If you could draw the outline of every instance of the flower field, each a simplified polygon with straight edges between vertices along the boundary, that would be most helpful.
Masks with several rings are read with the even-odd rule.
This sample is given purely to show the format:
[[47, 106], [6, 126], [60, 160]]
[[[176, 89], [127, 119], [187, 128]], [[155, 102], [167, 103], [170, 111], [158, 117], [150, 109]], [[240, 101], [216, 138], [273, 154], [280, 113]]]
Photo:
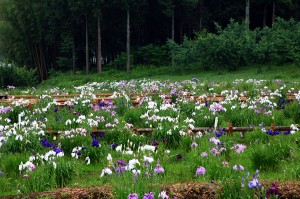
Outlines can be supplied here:
[[[203, 82], [194, 78], [182, 82], [139, 80], [91, 83], [82, 86], [70, 88], [55, 88], [47, 90], [16, 90], [13, 86], [2, 92], [6, 99], [0, 100], [0, 196], [9, 197], [8, 195], [50, 191], [62, 188], [78, 188], [87, 187], [100, 193], [103, 187], [108, 187], [109, 193], [100, 197], [133, 199], [140, 198], [148, 199], [155, 198], [273, 198], [300, 198], [300, 182], [300, 134], [299, 130], [300, 118], [300, 82], [284, 82], [280, 80], [247, 80], [239, 79], [232, 82]], [[63, 198], [71, 198], [73, 193], [59, 196]], [[93, 190], [85, 194], [93, 198]]]

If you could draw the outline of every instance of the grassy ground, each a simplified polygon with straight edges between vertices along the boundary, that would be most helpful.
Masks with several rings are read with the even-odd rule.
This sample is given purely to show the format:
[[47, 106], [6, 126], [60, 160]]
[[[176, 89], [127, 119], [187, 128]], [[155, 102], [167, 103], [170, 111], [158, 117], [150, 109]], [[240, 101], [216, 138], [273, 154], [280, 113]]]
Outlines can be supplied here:
[[57, 73], [51, 77], [46, 81], [42, 82], [37, 88], [60, 87], [60, 88], [64, 87], [68, 88], [69, 87], [75, 86], [82, 85], [89, 82], [98, 82], [110, 80], [110, 81], [119, 80], [142, 79], [144, 78], [156, 80], [165, 80], [178, 81], [189, 80], [193, 78], [196, 78], [202, 81], [214, 81], [218, 82], [225, 81], [233, 81], [236, 79], [267, 79], [265, 80], [281, 79], [284, 81], [300, 81], [300, 73], [299, 71], [300, 67], [292, 64], [287, 65], [275, 66], [250, 67], [244, 68], [236, 71], [217, 70], [219, 71], [206, 71], [196, 70], [188, 69], [190, 70], [173, 69], [169, 67], [139, 67], [132, 70], [129, 74], [125, 72], [114, 70], [104, 71], [102, 75], [94, 74], [96, 73], [87, 75], [80, 73], [73, 75], [69, 72], [63, 73]]

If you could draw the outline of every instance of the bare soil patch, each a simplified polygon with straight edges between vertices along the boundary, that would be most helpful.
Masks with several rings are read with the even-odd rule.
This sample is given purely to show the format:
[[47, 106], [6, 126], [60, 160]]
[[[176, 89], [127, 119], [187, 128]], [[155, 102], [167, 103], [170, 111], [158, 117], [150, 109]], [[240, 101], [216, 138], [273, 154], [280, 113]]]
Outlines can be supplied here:
[[[27, 194], [14, 195], [2, 197], [0, 198], [7, 199], [23, 199], [27, 198], [34, 199], [70, 199], [99, 199], [97, 198], [106, 199], [114, 199], [113, 190], [111, 186], [106, 185], [104, 186], [91, 187], [79, 188], [65, 188], [51, 191], [47, 192], [42, 192]], [[218, 198], [218, 193], [223, 189], [217, 184], [206, 183], [190, 182], [184, 183], [177, 183], [165, 185], [164, 189], [169, 195], [176, 196], [177, 199], [199, 199], [197, 198], [206, 199], [214, 199]], [[275, 182], [277, 186], [282, 194], [280, 198], [291, 199], [300, 199], [300, 181], [291, 180], [289, 181], [279, 182]], [[271, 181], [264, 181], [262, 183], [266, 190], [273, 185]]]

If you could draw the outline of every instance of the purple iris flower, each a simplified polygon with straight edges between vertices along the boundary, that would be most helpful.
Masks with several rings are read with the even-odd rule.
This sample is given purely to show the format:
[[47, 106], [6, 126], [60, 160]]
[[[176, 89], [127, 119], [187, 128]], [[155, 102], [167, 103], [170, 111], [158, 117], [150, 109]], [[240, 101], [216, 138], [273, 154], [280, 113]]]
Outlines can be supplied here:
[[258, 180], [256, 176], [257, 175], [254, 175], [252, 181], [249, 181], [248, 186], [250, 188], [254, 188], [261, 187], [262, 186], [260, 182]]
[[114, 143], [110, 145], [110, 147], [112, 150], [116, 150], [115, 149], [117, 146], [118, 145]]
[[160, 173], [164, 173], [165, 170], [164, 169], [160, 164], [159, 161], [156, 167], [155, 166], [154, 172], [158, 174]]
[[98, 105], [100, 107], [102, 107], [106, 105], [106, 103], [104, 102], [99, 102]]
[[136, 193], [132, 193], [128, 195], [128, 199], [138, 199], [138, 195]]
[[206, 169], [204, 167], [200, 166], [201, 167], [197, 168], [196, 173], [196, 175], [205, 175], [206, 171]]
[[61, 152], [63, 152], [63, 150], [58, 148], [55, 146], [53, 148], [56, 153], [57, 154]]
[[54, 145], [46, 139], [42, 139], [40, 142], [43, 146], [48, 147], [53, 147]]
[[92, 147], [99, 147], [99, 140], [95, 138], [93, 138], [92, 145]]
[[125, 166], [121, 166], [121, 165], [117, 167], [116, 170], [116, 174], [119, 174], [117, 175], [124, 173], [125, 169]]
[[44, 147], [53, 147], [53, 144], [46, 139], [43, 139], [40, 141], [43, 146], [44, 144]]
[[143, 197], [143, 199], [154, 199], [154, 195], [151, 191], [150, 193], [146, 193]]
[[121, 160], [117, 160], [116, 163], [117, 164], [121, 166], [125, 166], [126, 165], [125, 161]]
[[182, 157], [182, 154], [177, 154], [176, 156], [178, 160], [182, 159], [183, 155]]
[[271, 196], [280, 196], [281, 194], [279, 189], [274, 182], [273, 184], [272, 182], [272, 187], [268, 189], [267, 194], [267, 198], [269, 198]]
[[222, 135], [222, 133], [220, 132], [216, 132], [216, 137], [221, 137]]
[[158, 146], [160, 144], [157, 142], [158, 141], [154, 139], [152, 142], [153, 147], [154, 146]]

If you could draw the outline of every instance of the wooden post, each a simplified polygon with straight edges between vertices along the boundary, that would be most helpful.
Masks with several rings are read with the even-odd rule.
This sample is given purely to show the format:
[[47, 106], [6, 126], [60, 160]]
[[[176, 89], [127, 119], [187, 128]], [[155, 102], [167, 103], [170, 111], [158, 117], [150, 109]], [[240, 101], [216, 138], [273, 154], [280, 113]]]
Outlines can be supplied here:
[[275, 123], [271, 123], [271, 130], [274, 132], [276, 128], [275, 125]]
[[229, 124], [228, 128], [229, 126], [228, 130], [228, 134], [231, 136], [233, 136], [233, 129], [232, 122], [229, 122]]
[[96, 131], [97, 130], [97, 126], [93, 126], [93, 131]]

